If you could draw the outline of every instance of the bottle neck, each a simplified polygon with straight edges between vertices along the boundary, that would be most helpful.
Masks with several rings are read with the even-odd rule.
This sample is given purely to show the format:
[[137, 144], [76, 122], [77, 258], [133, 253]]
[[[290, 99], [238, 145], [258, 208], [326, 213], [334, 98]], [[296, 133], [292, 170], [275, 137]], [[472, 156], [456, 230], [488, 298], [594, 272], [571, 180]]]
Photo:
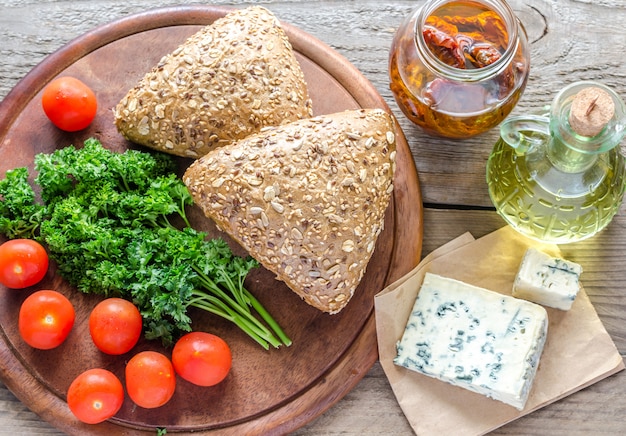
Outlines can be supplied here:
[[510, 146], [515, 149], [517, 155], [525, 155], [539, 149], [542, 154], [546, 156], [552, 165], [560, 171], [566, 173], [573, 173], [585, 171], [594, 164], [602, 153], [583, 151], [573, 146], [561, 136], [558, 128], [560, 124], [547, 116], [528, 115], [510, 117], [501, 124], [500, 129], [501, 138]]
[[[609, 88], [601, 84], [587, 81], [588, 82], [579, 82], [566, 87], [557, 94], [551, 106], [549, 127], [550, 131], [550, 144], [548, 148], [548, 156], [554, 166], [560, 170], [569, 173], [582, 172], [593, 166], [600, 156], [608, 152], [618, 146], [626, 131], [625, 105], [616, 93]], [[585, 102], [583, 109], [587, 108], [587, 113], [580, 111], [581, 107], [575, 108], [577, 96], [584, 91], [588, 92], [594, 88], [605, 93], [612, 109], [610, 118], [606, 118], [602, 124], [598, 124], [592, 133], [586, 133], [594, 136], [584, 136], [580, 130], [582, 126], [574, 114], [585, 116], [590, 114], [594, 108], [595, 99], [589, 103]], [[579, 104], [585, 100], [578, 100]], [[578, 125], [572, 124], [578, 121]]]
[[[626, 132], [626, 107], [620, 97], [611, 89], [599, 83], [588, 81], [574, 83], [564, 88], [556, 95], [550, 109], [550, 132], [555, 141], [564, 144], [571, 150], [570, 154], [578, 158], [578, 154], [585, 155], [595, 155], [604, 153], [616, 147], [620, 143]], [[614, 114], [595, 136], [583, 136], [574, 129], [570, 122], [570, 116], [576, 96], [580, 91], [592, 87], [599, 88], [608, 94], [614, 103]]]
[[600, 155], [599, 153], [587, 153], [577, 150], [557, 136], [551, 136], [549, 142], [546, 153], [548, 158], [554, 167], [565, 173], [576, 173], [585, 171], [594, 165]]

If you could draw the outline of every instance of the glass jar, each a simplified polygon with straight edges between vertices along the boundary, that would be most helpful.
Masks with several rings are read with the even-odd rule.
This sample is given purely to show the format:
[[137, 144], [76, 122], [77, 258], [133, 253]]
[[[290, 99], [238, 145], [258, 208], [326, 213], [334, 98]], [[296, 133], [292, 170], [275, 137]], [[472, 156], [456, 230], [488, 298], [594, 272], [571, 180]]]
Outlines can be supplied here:
[[566, 86], [554, 97], [549, 114], [510, 117], [500, 125], [501, 136], [488, 159], [486, 177], [491, 199], [498, 212], [506, 222], [519, 232], [536, 240], [559, 244], [581, 241], [594, 235], [606, 227], [620, 208], [626, 188], [626, 166], [619, 144], [626, 132], [626, 105], [614, 91], [600, 83], [585, 81]]
[[430, 134], [452, 138], [465, 138], [485, 132], [500, 123], [514, 108], [521, 96], [526, 85], [530, 67], [530, 56], [527, 36], [523, 26], [507, 3], [499, 0], [430, 0], [416, 10], [402, 22], [396, 32], [390, 49], [389, 62], [390, 88], [400, 108], [409, 119]]

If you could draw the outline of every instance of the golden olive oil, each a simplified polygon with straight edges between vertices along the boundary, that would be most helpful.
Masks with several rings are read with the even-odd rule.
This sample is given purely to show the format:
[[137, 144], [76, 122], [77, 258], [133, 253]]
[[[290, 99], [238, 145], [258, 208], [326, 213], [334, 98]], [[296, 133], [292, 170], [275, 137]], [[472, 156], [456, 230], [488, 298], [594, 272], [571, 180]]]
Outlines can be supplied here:
[[586, 156], [589, 162], [581, 170], [570, 172], [549, 155], [548, 149], [540, 147], [521, 153], [501, 139], [495, 145], [487, 165], [487, 178], [490, 196], [497, 211], [510, 225], [520, 232], [535, 239], [558, 244], [582, 240], [594, 235], [609, 223], [620, 207], [626, 185], [624, 160], [617, 147], [605, 153]]

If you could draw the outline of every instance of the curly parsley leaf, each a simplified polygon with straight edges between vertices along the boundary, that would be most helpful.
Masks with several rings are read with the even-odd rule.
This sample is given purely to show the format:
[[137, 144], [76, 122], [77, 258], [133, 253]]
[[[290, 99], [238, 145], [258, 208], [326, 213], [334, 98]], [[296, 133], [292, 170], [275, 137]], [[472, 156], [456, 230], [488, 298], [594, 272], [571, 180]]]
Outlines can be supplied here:
[[[259, 265], [254, 259], [235, 256], [222, 239], [207, 239], [207, 235], [192, 229], [186, 216], [186, 208], [194, 202], [186, 187], [176, 175], [174, 161], [168, 155], [147, 153], [134, 150], [118, 153], [105, 149], [97, 139], [88, 139], [82, 148], [68, 147], [35, 157], [36, 185], [40, 188], [43, 204], [38, 204], [26, 168], [20, 168], [7, 172], [6, 178], [0, 182], [0, 231], [11, 238], [30, 235], [45, 243], [62, 276], [82, 292], [127, 298], [137, 305], [144, 319], [145, 336], [149, 339], [159, 339], [166, 345], [173, 343], [177, 335], [191, 330], [192, 321], [187, 313], [189, 307], [196, 307], [231, 321], [265, 348], [291, 344], [290, 339], [258, 301], [244, 286], [245, 279], [251, 269]], [[172, 223], [176, 221], [185, 223], [182, 229], [176, 228]]]
[[35, 238], [40, 224], [46, 217], [47, 211], [45, 207], [35, 202], [35, 193], [28, 180], [29, 174], [27, 168], [15, 168], [17, 169], [7, 171], [4, 179], [0, 180], [0, 197], [3, 199], [0, 202], [0, 232], [11, 238]]

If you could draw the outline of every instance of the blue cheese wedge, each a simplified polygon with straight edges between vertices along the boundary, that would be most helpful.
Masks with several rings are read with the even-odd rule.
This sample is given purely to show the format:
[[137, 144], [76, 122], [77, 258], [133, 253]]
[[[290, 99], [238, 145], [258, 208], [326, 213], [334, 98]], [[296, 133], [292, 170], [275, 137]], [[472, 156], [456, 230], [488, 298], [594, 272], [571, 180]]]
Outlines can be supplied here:
[[394, 360], [395, 364], [508, 404], [520, 410], [524, 408], [531, 389], [546, 338], [548, 322], [546, 310], [539, 305], [427, 272], [416, 300], [403, 335], [397, 346], [397, 355]]
[[513, 296], [531, 301], [540, 304], [562, 310], [570, 309], [580, 289], [579, 280], [583, 269], [580, 265], [570, 261], [553, 257], [534, 248], [529, 248], [526, 252], [516, 276], [512, 292]]

